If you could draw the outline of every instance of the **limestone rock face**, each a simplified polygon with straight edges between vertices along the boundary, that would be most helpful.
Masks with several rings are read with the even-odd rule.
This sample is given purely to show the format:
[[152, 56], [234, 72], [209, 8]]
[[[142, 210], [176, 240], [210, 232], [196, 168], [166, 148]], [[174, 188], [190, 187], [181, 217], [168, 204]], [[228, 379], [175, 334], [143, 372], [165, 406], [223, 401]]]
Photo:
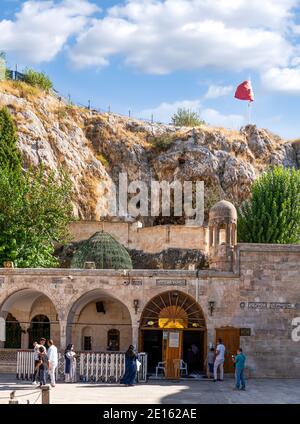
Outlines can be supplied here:
[[[68, 170], [74, 186], [74, 213], [81, 219], [97, 219], [108, 210], [108, 196], [114, 189], [114, 183], [118, 192], [118, 178], [120, 172], [128, 173], [128, 181], [143, 180], [150, 186], [150, 180], [205, 181], [206, 209], [219, 200], [225, 198], [237, 206], [249, 196], [252, 183], [262, 171], [272, 165], [279, 164], [290, 167], [300, 167], [299, 158], [295, 144], [287, 142], [265, 130], [252, 126], [243, 127], [240, 132], [203, 126], [197, 129], [179, 128], [169, 125], [150, 124], [112, 114], [102, 114], [67, 105], [52, 95], [28, 92], [11, 84], [5, 82], [0, 84], [0, 107], [6, 105], [14, 116], [18, 131], [19, 139], [18, 144], [23, 156], [24, 169], [42, 162], [48, 170], [63, 166]], [[149, 219], [146, 223], [151, 224], [160, 222]]]
[[171, 269], [186, 270], [191, 269], [195, 270], [208, 268], [208, 259], [204, 252], [199, 250], [185, 249], [176, 249], [168, 249], [161, 252], [152, 254], [141, 251], [133, 250], [129, 251], [132, 261], [134, 269]]

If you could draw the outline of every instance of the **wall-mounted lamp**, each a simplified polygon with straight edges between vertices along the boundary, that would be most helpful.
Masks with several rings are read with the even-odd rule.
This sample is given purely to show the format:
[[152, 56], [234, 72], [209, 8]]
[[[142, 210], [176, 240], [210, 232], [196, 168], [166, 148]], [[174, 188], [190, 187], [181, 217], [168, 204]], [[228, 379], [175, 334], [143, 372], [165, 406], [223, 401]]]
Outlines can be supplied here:
[[139, 305], [139, 299], [134, 299], [133, 301], [133, 305], [135, 310], [136, 315], [138, 313]]
[[215, 309], [215, 301], [209, 301], [209, 307], [210, 315], [212, 316]]

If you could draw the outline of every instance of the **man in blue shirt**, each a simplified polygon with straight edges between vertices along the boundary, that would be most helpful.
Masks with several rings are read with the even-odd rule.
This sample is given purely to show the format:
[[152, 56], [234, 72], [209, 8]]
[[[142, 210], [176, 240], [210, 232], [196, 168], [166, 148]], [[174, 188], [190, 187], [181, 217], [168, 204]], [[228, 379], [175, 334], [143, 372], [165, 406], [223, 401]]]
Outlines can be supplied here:
[[237, 349], [237, 353], [236, 357], [232, 356], [233, 361], [235, 364], [235, 374], [236, 390], [246, 390], [245, 385], [244, 371], [245, 365], [246, 357], [243, 353], [242, 348]]

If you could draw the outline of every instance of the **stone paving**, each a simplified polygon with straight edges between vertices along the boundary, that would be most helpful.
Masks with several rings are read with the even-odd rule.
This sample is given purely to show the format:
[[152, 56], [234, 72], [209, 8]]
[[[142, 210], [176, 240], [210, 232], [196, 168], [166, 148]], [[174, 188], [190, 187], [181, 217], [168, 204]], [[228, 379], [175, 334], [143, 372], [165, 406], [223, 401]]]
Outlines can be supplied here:
[[[136, 404], [144, 403], [149, 404], [265, 404], [275, 404], [300, 403], [300, 379], [254, 379], [248, 380], [247, 392], [233, 391], [234, 379], [226, 379], [223, 383], [219, 382], [215, 383], [206, 380], [200, 381], [191, 381], [171, 382], [155, 381], [130, 387], [126, 387], [119, 385], [113, 385], [82, 383], [68, 384], [58, 383], [56, 387], [51, 389], [50, 396], [51, 403], [56, 404]], [[9, 393], [15, 389], [17, 396], [22, 395], [19, 399], [20, 403], [26, 403], [27, 399], [32, 403], [40, 403], [39, 390], [29, 383], [16, 382], [13, 377], [7, 377], [3, 375], [0, 378], [0, 404], [8, 404]]]

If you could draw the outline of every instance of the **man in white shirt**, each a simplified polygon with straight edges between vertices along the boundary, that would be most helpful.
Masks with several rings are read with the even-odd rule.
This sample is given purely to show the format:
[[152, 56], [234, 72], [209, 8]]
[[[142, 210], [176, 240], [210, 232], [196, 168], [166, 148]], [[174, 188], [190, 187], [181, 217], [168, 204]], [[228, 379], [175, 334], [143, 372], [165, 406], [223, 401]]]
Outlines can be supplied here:
[[51, 384], [52, 387], [55, 387], [55, 372], [58, 365], [58, 354], [57, 347], [54, 345], [53, 340], [48, 340], [48, 349], [47, 354], [49, 362], [49, 372]]
[[220, 368], [220, 381], [223, 381], [224, 377], [224, 371], [223, 367], [225, 356], [225, 347], [222, 341], [222, 339], [218, 339], [218, 344], [216, 348], [216, 356], [214, 364], [214, 382], [218, 381], [217, 380], [217, 376], [218, 368]]

